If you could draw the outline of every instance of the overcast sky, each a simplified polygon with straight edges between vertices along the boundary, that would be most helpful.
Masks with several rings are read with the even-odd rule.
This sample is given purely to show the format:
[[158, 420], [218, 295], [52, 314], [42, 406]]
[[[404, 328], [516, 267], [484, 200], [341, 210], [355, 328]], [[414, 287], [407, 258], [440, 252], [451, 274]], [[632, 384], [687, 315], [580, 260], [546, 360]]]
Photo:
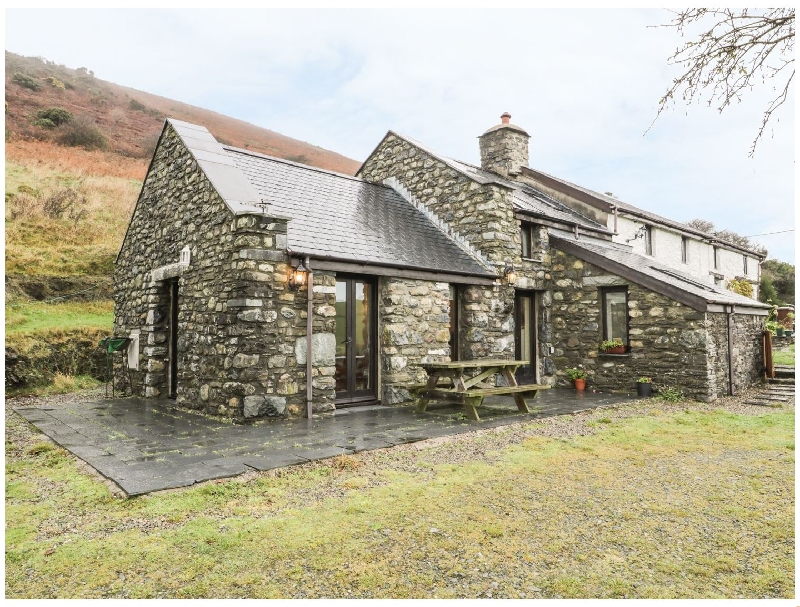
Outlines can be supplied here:
[[[497, 123], [503, 111], [511, 112], [513, 122], [530, 132], [530, 166], [601, 192], [610, 191], [621, 200], [679, 221], [703, 218], [747, 236], [794, 229], [794, 93], [751, 159], [747, 155], [771, 89], [755, 90], [722, 114], [704, 104], [674, 106], [645, 134], [655, 115], [658, 101], [677, 72], [666, 60], [681, 41], [673, 30], [653, 27], [670, 20], [665, 10], [444, 10], [440, 11], [286, 10], [45, 10], [6, 10], [6, 50], [28, 56], [41, 56], [73, 68], [86, 66], [100, 78], [223, 113], [363, 161], [389, 129], [414, 138], [444, 155], [479, 164], [477, 136]], [[794, 263], [794, 232], [752, 238], [768, 248], [771, 256]]]

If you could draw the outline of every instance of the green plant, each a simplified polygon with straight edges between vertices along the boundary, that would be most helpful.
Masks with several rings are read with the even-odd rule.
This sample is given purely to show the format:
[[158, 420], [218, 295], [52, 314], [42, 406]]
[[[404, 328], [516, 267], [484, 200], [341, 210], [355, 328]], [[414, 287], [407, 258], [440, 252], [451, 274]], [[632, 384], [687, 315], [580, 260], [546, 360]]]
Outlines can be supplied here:
[[65, 88], [65, 84], [61, 81], [56, 78], [51, 76], [51, 77], [46, 78], [46, 82], [47, 82], [52, 86], [57, 89], [64, 90]]
[[652, 383], [652, 378], [647, 376], [642, 376], [636, 381], [639, 383]]
[[147, 110], [146, 106], [140, 102], [134, 99], [130, 99], [129, 105], [130, 109], [135, 111], [144, 112]]
[[587, 379], [587, 374], [585, 370], [581, 368], [569, 368], [565, 370], [565, 372], [571, 380], [580, 379]]
[[779, 324], [786, 329], [791, 329], [794, 325], [794, 321], [795, 315], [790, 311]]
[[17, 72], [13, 74], [12, 79], [13, 82], [23, 87], [34, 91], [38, 91], [42, 88], [40, 83], [34, 78], [25, 74]]
[[727, 282], [726, 287], [727, 289], [746, 297], [753, 298], [753, 285], [745, 279], [733, 279]]
[[40, 118], [33, 122], [34, 126], [38, 126], [44, 128], [51, 129], [56, 128], [56, 124], [51, 120], [44, 118]]
[[82, 116], [72, 120], [69, 124], [66, 130], [59, 140], [62, 144], [74, 147], [82, 147], [87, 150], [98, 149], [105, 149], [107, 146], [107, 139], [100, 129], [88, 118]]
[[57, 127], [72, 121], [73, 117], [72, 113], [62, 108], [57, 107], [47, 108], [36, 113], [36, 118], [40, 120], [49, 120]]
[[615, 339], [603, 341], [601, 342], [599, 347], [601, 351], [607, 351], [607, 350], [619, 347], [623, 347], [624, 343], [620, 339], [616, 338]]
[[658, 397], [665, 402], [676, 403], [684, 401], [685, 397], [684, 393], [681, 389], [667, 385], [658, 385], [657, 388]]

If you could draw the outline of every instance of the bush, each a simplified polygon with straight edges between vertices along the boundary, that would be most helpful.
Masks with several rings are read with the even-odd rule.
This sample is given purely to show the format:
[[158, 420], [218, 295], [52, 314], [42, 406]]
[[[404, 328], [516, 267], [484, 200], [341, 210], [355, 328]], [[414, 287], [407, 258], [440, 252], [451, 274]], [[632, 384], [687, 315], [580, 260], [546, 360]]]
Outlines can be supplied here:
[[145, 112], [147, 109], [145, 105], [134, 99], [130, 99], [129, 105], [130, 109], [135, 110], [133, 111]]
[[52, 129], [56, 128], [56, 124], [52, 120], [44, 118], [40, 118], [33, 122], [34, 126], [38, 126], [43, 128]]
[[657, 385], [657, 395], [661, 400], [672, 403], [677, 403], [685, 400], [685, 395], [681, 389], [666, 385]]
[[98, 149], [105, 149], [107, 146], [107, 139], [100, 129], [89, 119], [85, 117], [77, 117], [68, 124], [67, 129], [59, 139], [59, 142], [65, 145], [73, 147], [82, 147], [87, 150]]
[[35, 91], [41, 90], [41, 84], [34, 78], [25, 74], [17, 72], [13, 74], [12, 81], [21, 86], [29, 89]]
[[54, 107], [43, 110], [40, 110], [36, 115], [37, 119], [42, 120], [50, 120], [55, 126], [59, 126], [71, 122], [73, 118], [72, 113], [62, 108]]
[[726, 284], [727, 289], [746, 297], [753, 298], [753, 286], [750, 282], [745, 279], [732, 279]]
[[46, 78], [46, 82], [50, 84], [52, 86], [58, 89], [63, 90], [65, 89], [65, 83], [61, 81], [56, 78], [51, 76], [51, 77]]
[[86, 197], [76, 188], [64, 187], [45, 197], [42, 201], [42, 208], [47, 218], [56, 219], [68, 218], [76, 223], [81, 219], [86, 216], [86, 212], [85, 208], [87, 201]]

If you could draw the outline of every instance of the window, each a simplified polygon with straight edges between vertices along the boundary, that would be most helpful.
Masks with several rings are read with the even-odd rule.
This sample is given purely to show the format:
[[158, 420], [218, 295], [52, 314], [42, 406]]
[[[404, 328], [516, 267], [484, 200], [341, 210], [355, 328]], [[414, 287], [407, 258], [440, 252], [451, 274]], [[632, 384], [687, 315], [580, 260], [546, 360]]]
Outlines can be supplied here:
[[746, 276], [748, 273], [748, 257], [745, 255], [743, 255], [743, 274]]
[[459, 299], [460, 291], [458, 287], [454, 285], [449, 285], [450, 312], [450, 337], [449, 341], [451, 362], [459, 360]]
[[522, 223], [521, 226], [520, 236], [521, 240], [521, 258], [531, 259], [532, 227], [530, 223]]
[[647, 225], [643, 226], [644, 230], [645, 250], [646, 254], [652, 256], [653, 254], [653, 239], [652, 226]]
[[681, 259], [682, 263], [688, 263], [688, 238], [682, 235], [681, 240]]
[[718, 247], [714, 246], [713, 249], [713, 265], [714, 269], [719, 269], [719, 251]]
[[617, 339], [621, 340], [623, 344], [628, 345], [628, 291], [626, 286], [621, 288], [605, 289], [602, 292], [602, 309], [603, 341]]

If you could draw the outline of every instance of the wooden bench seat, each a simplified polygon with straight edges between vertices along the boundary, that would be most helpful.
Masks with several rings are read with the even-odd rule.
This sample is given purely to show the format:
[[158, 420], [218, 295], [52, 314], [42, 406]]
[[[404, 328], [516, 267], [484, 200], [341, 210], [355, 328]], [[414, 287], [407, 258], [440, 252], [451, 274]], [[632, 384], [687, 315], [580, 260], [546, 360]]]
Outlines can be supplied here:
[[534, 396], [540, 389], [549, 389], [548, 385], [534, 384], [494, 387], [490, 388], [473, 388], [462, 391], [458, 391], [452, 388], [443, 388], [439, 387], [426, 389], [426, 386], [417, 390], [417, 404], [416, 411], [421, 412], [425, 411], [430, 400], [436, 400], [455, 403], [464, 405], [467, 416], [476, 421], [480, 421], [476, 407], [481, 406], [486, 396], [505, 395], [513, 395], [519, 411], [531, 413], [522, 394], [530, 394]]

